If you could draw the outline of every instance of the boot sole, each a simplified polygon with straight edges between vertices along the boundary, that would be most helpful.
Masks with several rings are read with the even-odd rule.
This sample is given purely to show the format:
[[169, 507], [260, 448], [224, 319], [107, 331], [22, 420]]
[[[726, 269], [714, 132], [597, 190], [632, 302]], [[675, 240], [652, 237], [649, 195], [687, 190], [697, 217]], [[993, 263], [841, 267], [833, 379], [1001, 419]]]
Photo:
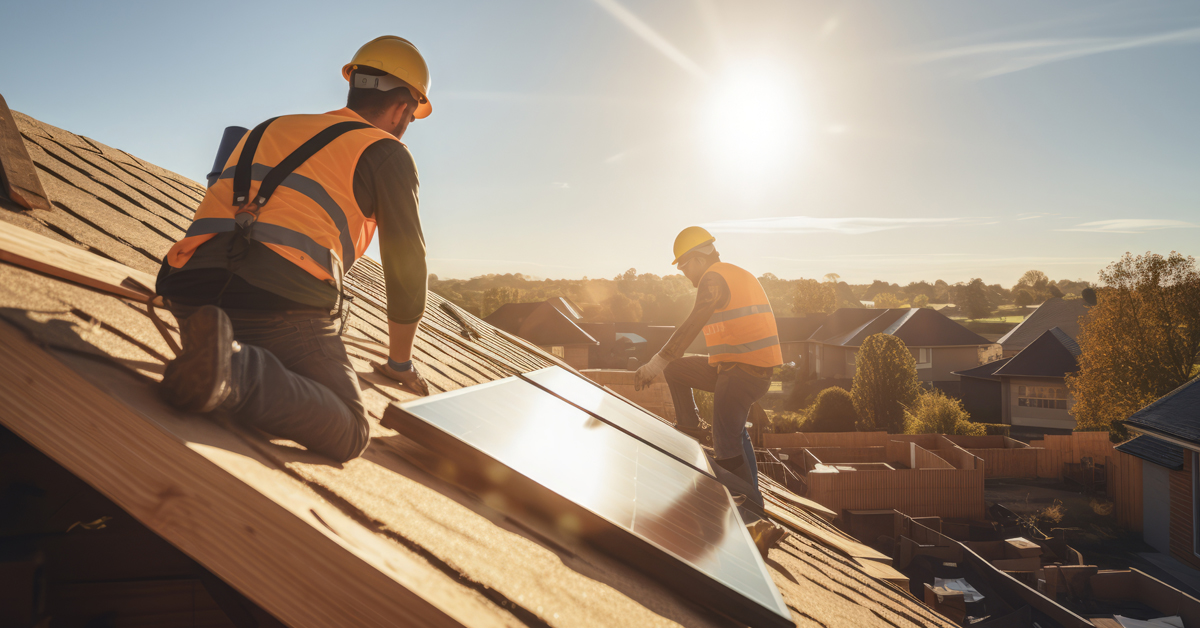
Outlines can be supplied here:
[[179, 409], [192, 412], [211, 412], [224, 400], [228, 393], [233, 340], [232, 326], [226, 314], [215, 306], [204, 306], [186, 320], [184, 334], [189, 340], [189, 350], [183, 352], [167, 366], [160, 388], [162, 395], [170, 404]]

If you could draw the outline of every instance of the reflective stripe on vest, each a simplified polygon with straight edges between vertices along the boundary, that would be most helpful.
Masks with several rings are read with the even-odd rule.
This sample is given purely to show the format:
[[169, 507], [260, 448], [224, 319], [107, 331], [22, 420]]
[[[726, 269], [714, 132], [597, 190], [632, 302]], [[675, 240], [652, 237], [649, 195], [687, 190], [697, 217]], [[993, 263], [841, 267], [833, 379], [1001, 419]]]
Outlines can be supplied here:
[[712, 315], [703, 330], [711, 364], [723, 362], [735, 362], [764, 367], [772, 367], [782, 364], [782, 357], [774, 315], [764, 291], [758, 281], [751, 273], [731, 264], [719, 262], [712, 265], [708, 271], [717, 273], [724, 279], [730, 292], [729, 304]]
[[[168, 251], [167, 263], [176, 269], [184, 266], [198, 247], [218, 233], [237, 232], [262, 244], [322, 280], [330, 281], [348, 270], [369, 245], [375, 230], [375, 220], [363, 214], [353, 194], [353, 175], [362, 151], [379, 140], [396, 138], [370, 125], [349, 109], [324, 114], [283, 116], [257, 127], [259, 142], [251, 142], [254, 132], [247, 134], [229, 157], [219, 177], [206, 194], [185, 236]], [[233, 199], [238, 164], [245, 158], [249, 203], [242, 206]], [[300, 150], [307, 144], [313, 148]]]

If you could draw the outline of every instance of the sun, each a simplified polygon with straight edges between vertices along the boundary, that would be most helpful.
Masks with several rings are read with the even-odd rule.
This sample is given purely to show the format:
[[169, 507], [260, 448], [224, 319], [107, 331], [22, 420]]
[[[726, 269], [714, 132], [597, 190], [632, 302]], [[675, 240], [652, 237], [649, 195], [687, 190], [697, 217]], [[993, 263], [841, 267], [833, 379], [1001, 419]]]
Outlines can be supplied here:
[[703, 118], [702, 140], [720, 171], [742, 177], [775, 174], [793, 163], [804, 147], [803, 136], [806, 115], [795, 75], [764, 63], [748, 63], [732, 67], [723, 76], [712, 81], [708, 97], [703, 100]]

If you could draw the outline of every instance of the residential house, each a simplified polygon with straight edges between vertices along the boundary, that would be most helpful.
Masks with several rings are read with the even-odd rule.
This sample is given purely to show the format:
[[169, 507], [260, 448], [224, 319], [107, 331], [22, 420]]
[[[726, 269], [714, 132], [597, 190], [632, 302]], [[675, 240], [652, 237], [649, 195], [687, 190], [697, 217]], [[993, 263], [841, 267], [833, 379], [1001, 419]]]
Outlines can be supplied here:
[[999, 357], [1000, 347], [934, 310], [925, 308], [866, 309], [842, 308], [827, 316], [823, 324], [807, 338], [808, 371], [823, 379], [853, 379], [856, 356], [866, 338], [879, 333], [893, 335], [904, 341], [915, 360], [919, 379], [924, 384], [941, 389], [956, 397], [959, 393], [959, 380], [953, 372], [974, 367]]
[[1077, 338], [1080, 330], [1080, 318], [1086, 315], [1089, 306], [1081, 299], [1051, 298], [1041, 304], [1020, 323], [999, 339], [1003, 352], [1002, 357], [1012, 357], [1018, 353], [1047, 331], [1056, 327], [1060, 329], [1072, 338]]
[[594, 369], [624, 369], [645, 364], [663, 347], [676, 329], [672, 326], [661, 326], [638, 322], [617, 322], [613, 323], [579, 323], [582, 329], [599, 342], [589, 348], [589, 362], [587, 368]]
[[1141, 494], [1143, 539], [1152, 547], [1194, 568], [1200, 569], [1200, 518], [1197, 514], [1200, 503], [1200, 379], [1194, 379], [1140, 410], [1124, 421], [1125, 427], [1139, 436], [1117, 446], [1117, 450], [1141, 459], [1142, 496]]
[[[672, 584], [571, 535], [568, 518], [556, 526], [504, 507], [502, 496], [477, 494], [456, 483], [455, 464], [380, 423], [391, 404], [415, 399], [411, 392], [372, 371], [387, 355], [388, 333], [382, 268], [368, 257], [357, 261], [344, 280], [356, 304], [345, 313], [344, 344], [362, 390], [372, 438], [363, 457], [337, 465], [294, 444], [232, 425], [218, 415], [208, 418], [177, 412], [160, 401], [154, 388], [179, 339], [170, 313], [146, 307], [161, 257], [185, 232], [205, 191], [202, 185], [114, 148], [10, 111], [0, 98], [0, 410], [0, 530], [6, 539], [0, 561], [0, 625], [44, 625], [48, 608], [63, 625], [354, 626], [726, 626], [732, 622], [687, 599]], [[885, 580], [895, 575], [886, 556], [864, 557], [854, 542], [797, 497], [764, 483], [772, 519], [797, 532], [764, 553], [767, 571], [797, 625], [948, 628], [953, 625]], [[551, 367], [550, 355], [528, 342], [463, 313], [476, 332], [464, 338], [462, 323], [439, 307], [444, 300], [430, 293], [430, 306], [418, 329], [413, 357], [436, 395]], [[39, 178], [51, 203], [29, 203], [30, 186]], [[529, 445], [571, 452], [568, 444], [522, 439]], [[593, 487], [603, 469], [591, 468], [577, 478]]]
[[810, 336], [824, 323], [828, 316], [824, 314], [810, 314], [802, 317], [777, 317], [776, 321], [783, 359], [785, 363], [795, 362], [798, 368], [804, 370], [803, 362], [807, 357], [807, 343]]
[[483, 320], [504, 331], [520, 337], [559, 358], [576, 369], [589, 368], [589, 350], [599, 344], [597, 340], [581, 328], [579, 322], [583, 318], [580, 309], [568, 299], [559, 296], [540, 303], [509, 303], [503, 305]]
[[961, 390], [965, 408], [975, 422], [1002, 423], [1012, 426], [1010, 433], [1016, 438], [1025, 440], [1049, 434], [1070, 434], [1076, 425], [1069, 411], [1075, 403], [1065, 384], [1065, 376], [1078, 371], [1079, 346], [1068, 334], [1058, 327], [1046, 331], [1016, 355], [955, 373], [961, 378]]

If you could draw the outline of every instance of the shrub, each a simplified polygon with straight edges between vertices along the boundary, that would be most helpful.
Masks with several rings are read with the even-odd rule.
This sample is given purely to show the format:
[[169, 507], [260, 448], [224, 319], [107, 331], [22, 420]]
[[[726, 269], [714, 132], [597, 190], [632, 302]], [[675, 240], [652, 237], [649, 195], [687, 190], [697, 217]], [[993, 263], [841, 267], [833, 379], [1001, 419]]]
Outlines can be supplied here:
[[982, 424], [972, 423], [960, 400], [945, 395], [941, 390], [923, 391], [912, 405], [906, 408], [904, 415], [907, 433], [914, 434], [981, 435], [985, 435], [986, 430]]
[[814, 403], [808, 412], [808, 418], [804, 424], [803, 431], [814, 432], [848, 432], [855, 431], [858, 418], [850, 394], [845, 390], [839, 387], [831, 387], [823, 390], [817, 395]]
[[920, 391], [914, 357], [902, 340], [892, 335], [880, 333], [868, 337], [862, 344], [857, 356], [851, 395], [858, 417], [858, 431], [882, 430], [891, 433], [903, 433], [905, 422], [905, 408], [913, 404]]
[[771, 417], [771, 424], [772, 432], [778, 434], [801, 432], [806, 419], [806, 414], [801, 412], [790, 412], [785, 411], [772, 413]]
[[848, 390], [851, 384], [850, 380], [829, 378], [823, 379], [810, 379], [804, 382], [801, 378], [797, 378], [796, 385], [781, 407], [787, 411], [799, 411], [812, 405], [815, 400], [816, 395], [827, 388], [838, 387]]

